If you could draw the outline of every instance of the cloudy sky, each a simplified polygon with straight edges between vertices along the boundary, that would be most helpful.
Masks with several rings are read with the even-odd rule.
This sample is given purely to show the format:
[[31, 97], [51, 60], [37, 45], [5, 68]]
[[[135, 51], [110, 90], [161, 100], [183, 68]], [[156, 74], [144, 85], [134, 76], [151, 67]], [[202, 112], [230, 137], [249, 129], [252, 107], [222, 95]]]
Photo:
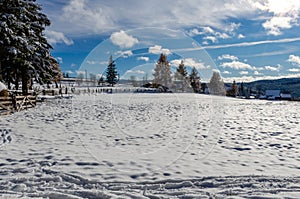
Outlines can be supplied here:
[[189, 0], [152, 0], [148, 1], [126, 0], [73, 0], [57, 1], [37, 0], [52, 22], [46, 33], [48, 40], [54, 47], [52, 53], [60, 63], [62, 70], [74, 75], [86, 70], [90, 73], [102, 74], [110, 55], [115, 59], [121, 74], [125, 79], [130, 75], [151, 76], [151, 71], [160, 53], [165, 53], [174, 68], [183, 59], [186, 66], [197, 68], [201, 74], [206, 75], [206, 70], [219, 70], [225, 81], [250, 81], [260, 79], [270, 79], [286, 77], [300, 77], [300, 0], [294, 0]]

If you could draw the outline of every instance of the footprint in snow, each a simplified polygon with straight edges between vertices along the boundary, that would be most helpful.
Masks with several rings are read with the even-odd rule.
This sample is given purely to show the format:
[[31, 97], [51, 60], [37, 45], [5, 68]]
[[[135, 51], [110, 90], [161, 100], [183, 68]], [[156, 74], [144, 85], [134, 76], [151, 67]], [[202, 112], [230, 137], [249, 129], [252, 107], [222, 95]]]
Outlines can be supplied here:
[[3, 146], [8, 143], [12, 142], [11, 131], [11, 129], [0, 129], [0, 136], [1, 134], [0, 139], [0, 147]]

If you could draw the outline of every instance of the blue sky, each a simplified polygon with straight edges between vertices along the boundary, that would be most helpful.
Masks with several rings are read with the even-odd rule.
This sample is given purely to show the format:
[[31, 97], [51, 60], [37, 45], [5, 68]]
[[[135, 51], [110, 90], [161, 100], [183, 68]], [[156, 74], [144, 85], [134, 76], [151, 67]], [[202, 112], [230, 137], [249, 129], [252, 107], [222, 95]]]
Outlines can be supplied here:
[[146, 1], [128, 0], [124, 1], [120, 0], [67, 0], [62, 2], [57, 0], [38, 0], [37, 2], [42, 5], [43, 12], [47, 14], [52, 23], [45, 33], [49, 41], [54, 48], [52, 53], [60, 63], [62, 70], [75, 76], [86, 70], [90, 73], [100, 74], [104, 71], [110, 55], [115, 59], [121, 76], [128, 79], [132, 74], [140, 78], [151, 78], [152, 71], [160, 53], [166, 53], [174, 69], [182, 59], [187, 67], [196, 67], [204, 80], [208, 80], [212, 71], [219, 70], [225, 82], [238, 81], [250, 81], [262, 79], [273, 79], [287, 77], [300, 77], [300, 0], [214, 0], [210, 1], [204, 0], [156, 0]]

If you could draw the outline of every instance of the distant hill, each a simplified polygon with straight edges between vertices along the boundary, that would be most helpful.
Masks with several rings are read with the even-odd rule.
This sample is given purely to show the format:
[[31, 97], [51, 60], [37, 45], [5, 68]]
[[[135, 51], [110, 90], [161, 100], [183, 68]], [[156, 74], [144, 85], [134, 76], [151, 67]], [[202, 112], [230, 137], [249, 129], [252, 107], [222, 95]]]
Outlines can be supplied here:
[[271, 80], [261, 80], [248, 83], [244, 83], [245, 86], [251, 88], [251, 90], [255, 91], [260, 90], [263, 92], [266, 90], [278, 90], [291, 92], [293, 97], [300, 97], [300, 78], [281, 78], [283, 79]]

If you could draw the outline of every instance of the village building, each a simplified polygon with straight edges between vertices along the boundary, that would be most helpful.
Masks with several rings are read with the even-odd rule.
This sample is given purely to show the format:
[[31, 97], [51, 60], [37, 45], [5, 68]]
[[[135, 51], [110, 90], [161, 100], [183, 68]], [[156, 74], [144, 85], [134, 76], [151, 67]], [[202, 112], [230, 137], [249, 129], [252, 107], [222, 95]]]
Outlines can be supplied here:
[[277, 100], [281, 98], [280, 93], [281, 95], [281, 91], [279, 90], [266, 90], [265, 94], [266, 98], [266, 99], [273, 100]]

